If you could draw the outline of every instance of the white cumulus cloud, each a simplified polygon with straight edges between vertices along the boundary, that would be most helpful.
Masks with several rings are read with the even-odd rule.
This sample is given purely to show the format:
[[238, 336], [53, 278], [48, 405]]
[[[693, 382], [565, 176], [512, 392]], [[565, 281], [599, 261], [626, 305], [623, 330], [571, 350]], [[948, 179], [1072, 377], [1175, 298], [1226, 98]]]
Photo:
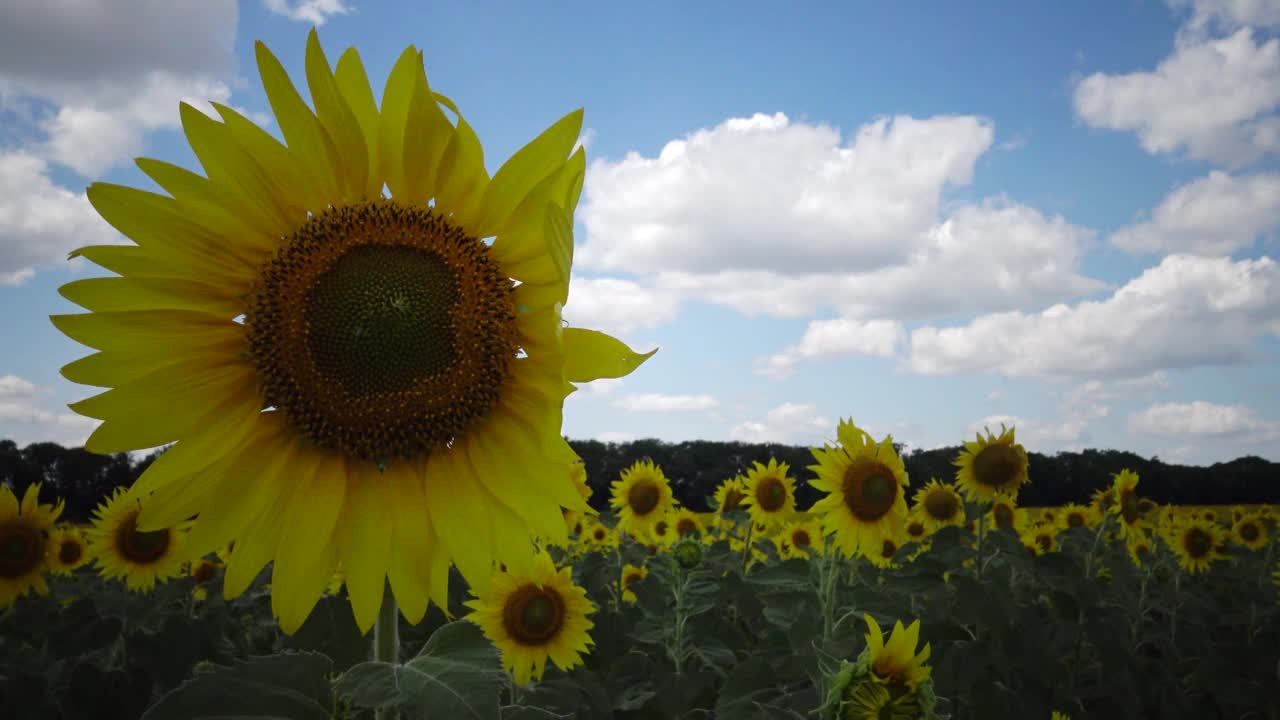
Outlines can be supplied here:
[[1143, 149], [1152, 154], [1184, 152], [1191, 157], [1236, 167], [1280, 150], [1280, 38], [1256, 43], [1253, 30], [1245, 26], [1227, 37], [1182, 44], [1153, 70], [1121, 74], [1093, 73], [1078, 83], [1073, 96], [1076, 115], [1093, 127], [1136, 132]]
[[1265, 334], [1280, 334], [1280, 267], [1270, 258], [1236, 261], [1225, 258], [1172, 255], [1121, 287], [1106, 300], [1056, 305], [1040, 313], [1009, 312], [980, 316], [964, 326], [944, 327], [925, 326], [912, 331], [908, 367], [915, 372], [929, 374], [988, 371], [1012, 376], [1072, 378], [1093, 377], [1138, 377], [1159, 369], [1240, 363], [1254, 357], [1257, 340]]
[[72, 413], [50, 409], [50, 391], [14, 374], [0, 375], [0, 438], [12, 439], [20, 446], [35, 442], [51, 441], [70, 446], [81, 446], [97, 424], [96, 420]]
[[1134, 432], [1151, 435], [1186, 436], [1221, 435], [1252, 435], [1280, 439], [1280, 423], [1263, 421], [1251, 407], [1238, 404], [1222, 404], [1203, 401], [1187, 402], [1170, 402], [1153, 405], [1130, 416], [1128, 421], [1129, 427]]
[[270, 12], [284, 16], [295, 21], [309, 23], [319, 26], [324, 24], [330, 15], [345, 15], [353, 12], [353, 8], [341, 0], [296, 0], [292, 3], [287, 0], [263, 0], [263, 4]]
[[691, 395], [672, 395], [656, 393], [640, 393], [623, 396], [611, 402], [614, 407], [633, 412], [674, 412], [708, 410], [718, 407], [719, 403], [713, 396], [705, 394]]
[[824, 439], [834, 434], [835, 423], [820, 414], [815, 404], [786, 402], [769, 410], [763, 419], [749, 420], [735, 425], [729, 432], [729, 440], [753, 443], [769, 442], [820, 445]]
[[839, 318], [830, 320], [816, 320], [810, 322], [800, 342], [776, 354], [756, 360], [755, 373], [776, 378], [785, 378], [793, 372], [796, 364], [802, 360], [859, 355], [890, 357], [896, 354], [898, 347], [906, 341], [906, 332], [901, 323], [891, 320], [871, 320], [865, 321], [849, 318]]
[[1252, 246], [1259, 237], [1273, 236], [1280, 223], [1280, 173], [1262, 173], [1237, 177], [1221, 171], [1213, 171], [1209, 175], [1181, 186], [1168, 195], [1152, 212], [1149, 220], [1122, 229], [1110, 236], [1110, 243], [1128, 251], [1138, 253], [1191, 253], [1207, 255], [1227, 255]]
[[587, 277], [574, 274], [571, 278], [569, 300], [563, 311], [564, 319], [576, 327], [583, 327], [619, 335], [625, 335], [639, 329], [656, 327], [675, 319], [679, 308], [679, 296], [671, 291], [631, 280], [609, 277]]

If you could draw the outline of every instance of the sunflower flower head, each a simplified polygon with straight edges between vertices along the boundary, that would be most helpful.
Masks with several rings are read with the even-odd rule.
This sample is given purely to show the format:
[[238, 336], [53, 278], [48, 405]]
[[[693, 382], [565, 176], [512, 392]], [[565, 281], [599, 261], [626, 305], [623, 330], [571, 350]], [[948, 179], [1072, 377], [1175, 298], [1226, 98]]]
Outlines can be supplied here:
[[133, 494], [121, 488], [99, 506], [94, 515], [95, 520], [88, 533], [91, 550], [98, 563], [100, 575], [107, 578], [122, 578], [130, 591], [147, 593], [151, 591], [157, 582], [180, 576], [184, 565], [183, 545], [191, 523], [183, 522], [175, 526], [143, 531], [139, 526], [140, 504]]
[[646, 578], [648, 574], [648, 569], [644, 566], [638, 567], [628, 563], [624, 565], [621, 575], [620, 582], [622, 590], [622, 599], [628, 603], [633, 604], [638, 600], [632, 587], [635, 583]]
[[34, 483], [27, 486], [20, 503], [17, 497], [7, 485], [0, 484], [0, 608], [7, 608], [30, 589], [42, 595], [49, 591], [44, 573], [49, 569], [49, 536], [63, 509], [62, 501], [49, 505], [39, 504], [40, 484]]
[[809, 467], [818, 474], [810, 484], [827, 495], [813, 504], [810, 512], [821, 515], [825, 532], [832, 536], [832, 542], [847, 556], [862, 555], [869, 558], [881, 555], [884, 539], [898, 537], [907, 514], [905, 495], [908, 480], [905, 468], [893, 445], [891, 435], [878, 443], [865, 431], [846, 419], [837, 427], [838, 445], [810, 449], [818, 464]]
[[88, 563], [91, 559], [84, 531], [74, 525], [61, 525], [56, 527], [50, 532], [48, 540], [48, 562], [50, 571], [59, 574], [67, 575]]
[[795, 512], [795, 479], [789, 476], [789, 467], [787, 463], [779, 463], [772, 457], [766, 465], [756, 461], [746, 475], [745, 496], [741, 502], [749, 511], [751, 519], [754, 523], [775, 527], [789, 520]]
[[919, 517], [925, 521], [928, 530], [935, 530], [949, 525], [962, 526], [965, 521], [964, 505], [961, 496], [951, 485], [939, 482], [935, 477], [916, 492], [913, 499], [914, 509]]
[[919, 631], [919, 620], [906, 630], [898, 621], [887, 644], [875, 620], [867, 616], [870, 632], [867, 636], [867, 646], [853, 663], [845, 660], [829, 680], [830, 690], [821, 711], [824, 717], [834, 720], [933, 720], [936, 716], [936, 698], [926, 662], [929, 656], [929, 644], [918, 654], [914, 653]]
[[1232, 539], [1237, 543], [1251, 550], [1259, 550], [1265, 547], [1269, 541], [1269, 533], [1266, 525], [1258, 515], [1253, 513], [1242, 513], [1232, 526]]
[[1024, 447], [1015, 441], [1015, 429], [1002, 427], [998, 436], [987, 430], [986, 437], [978, 433], [974, 442], [966, 442], [960, 454], [954, 462], [958, 469], [956, 475], [957, 484], [970, 500], [988, 502], [997, 494], [1015, 497], [1021, 486], [1029, 481], [1028, 472], [1028, 457]]
[[1140, 532], [1142, 528], [1146, 526], [1141, 508], [1141, 499], [1137, 494], [1136, 490], [1139, 480], [1137, 473], [1127, 469], [1115, 474], [1112, 487], [1115, 501], [1110, 508], [1110, 512], [1118, 519], [1119, 537], [1125, 538], [1134, 533]]
[[593, 642], [589, 634], [594, 623], [587, 617], [596, 610], [583, 588], [573, 583], [569, 568], [557, 569], [545, 551], [535, 556], [530, 573], [495, 572], [486, 590], [472, 591], [475, 598], [465, 603], [473, 611], [465, 618], [478, 624], [486, 636], [501, 652], [503, 668], [512, 673], [515, 683], [521, 687], [542, 679], [548, 658], [560, 669], [566, 671], [579, 664]]
[[330, 63], [313, 29], [304, 49], [309, 104], [276, 57], [262, 42], [255, 45], [256, 63], [283, 143], [230, 107], [214, 103], [216, 118], [181, 104], [182, 127], [204, 175], [148, 158], [137, 163], [164, 193], [96, 182], [86, 193], [95, 210], [135, 244], [85, 247], [73, 252], [116, 275], [72, 281], [59, 291], [88, 312], [51, 318], [60, 331], [96, 352], [63, 368], [67, 380], [104, 389], [71, 408], [102, 422], [85, 444], [89, 451], [107, 453], [174, 444], [132, 487], [138, 533], [160, 532], [197, 515], [185, 552], [192, 559], [237, 540], [223, 592], [234, 598], [271, 562], [272, 607], [284, 633], [297, 631], [341, 563], [355, 620], [364, 631], [374, 624], [388, 581], [399, 609], [411, 623], [421, 620], [430, 601], [446, 602], [449, 565], [454, 564], [472, 587], [484, 588], [496, 562], [529, 571], [534, 538], [565, 539], [560, 507], [583, 512], [587, 504], [564, 469], [575, 457], [561, 433], [563, 401], [578, 383], [627, 375], [648, 358], [603, 333], [563, 326], [574, 248], [574, 216], [585, 174], [581, 109], [564, 115], [489, 175], [480, 139], [454, 102], [428, 84], [420, 50], [410, 46], [395, 60], [379, 103], [354, 48]]
[[1214, 561], [1221, 559], [1218, 549], [1225, 541], [1225, 534], [1217, 524], [1203, 519], [1189, 516], [1168, 527], [1165, 532], [1165, 540], [1178, 559], [1179, 565], [1190, 574], [1197, 574], [1208, 569]]
[[620, 530], [636, 536], [646, 535], [660, 519], [664, 518], [673, 505], [672, 492], [668, 481], [661, 468], [650, 460], [640, 460], [621, 472], [620, 479], [611, 484], [612, 494], [611, 505], [618, 513]]

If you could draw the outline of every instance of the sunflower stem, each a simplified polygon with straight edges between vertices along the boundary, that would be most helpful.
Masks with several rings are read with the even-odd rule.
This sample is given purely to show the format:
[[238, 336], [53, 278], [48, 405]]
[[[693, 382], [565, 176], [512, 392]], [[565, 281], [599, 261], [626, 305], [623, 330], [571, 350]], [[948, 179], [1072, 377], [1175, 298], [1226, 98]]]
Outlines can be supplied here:
[[748, 521], [746, 534], [744, 542], [742, 564], [742, 570], [741, 574], [744, 578], [747, 572], [751, 549], [752, 533], [754, 525], [754, 521]]
[[[387, 589], [374, 626], [373, 648], [375, 661], [388, 663], [393, 665], [398, 663], [399, 655], [398, 618], [398, 609], [393, 594]], [[399, 716], [398, 708], [393, 707], [377, 709], [374, 716], [378, 720], [397, 720]]]

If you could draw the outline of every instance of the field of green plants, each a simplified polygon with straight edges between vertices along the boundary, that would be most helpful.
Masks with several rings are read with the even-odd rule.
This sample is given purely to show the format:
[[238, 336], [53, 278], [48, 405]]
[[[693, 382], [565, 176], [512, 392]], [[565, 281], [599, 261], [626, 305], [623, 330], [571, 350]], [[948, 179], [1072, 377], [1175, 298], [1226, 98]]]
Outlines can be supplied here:
[[[234, 600], [223, 600], [224, 565], [214, 557], [142, 594], [100, 577], [90, 565], [48, 576], [49, 594], [27, 593], [0, 614], [0, 693], [7, 718], [372, 718], [393, 708], [404, 718], [798, 718], [827, 717], [866, 718], [1050, 718], [1055, 711], [1072, 718], [1280, 718], [1280, 588], [1273, 584], [1275, 516], [1271, 508], [1196, 508], [1146, 508], [1153, 529], [1158, 516], [1213, 524], [1217, 545], [1205, 569], [1192, 574], [1170, 534], [1150, 531], [1138, 549], [1115, 536], [1122, 515], [1086, 512], [1088, 525], [1064, 528], [1061, 511], [1020, 508], [1022, 528], [991, 528], [977, 505], [965, 503], [967, 519], [901, 544], [888, 558], [844, 557], [830, 537], [823, 547], [796, 548], [787, 535], [806, 520], [764, 528], [743, 508], [711, 515], [668, 514], [669, 529], [639, 537], [616, 531], [614, 517], [575, 517], [571, 544], [548, 549], [590, 600], [588, 642], [578, 665], [562, 671], [554, 654], [542, 677], [520, 688], [503, 669], [499, 649], [469, 617], [467, 584], [455, 572], [449, 585], [449, 617], [435, 605], [417, 626], [400, 619], [398, 664], [371, 661], [371, 637], [358, 630], [339, 575], [300, 630], [291, 636], [281, 633], [271, 612], [269, 570]], [[864, 706], [848, 701], [868, 679], [870, 621], [884, 629], [920, 622], [910, 657], [928, 646], [927, 679], [895, 705]], [[1247, 544], [1238, 536], [1242, 519], [1257, 519], [1265, 541]], [[1045, 529], [1052, 541], [1037, 541], [1025, 528]]]

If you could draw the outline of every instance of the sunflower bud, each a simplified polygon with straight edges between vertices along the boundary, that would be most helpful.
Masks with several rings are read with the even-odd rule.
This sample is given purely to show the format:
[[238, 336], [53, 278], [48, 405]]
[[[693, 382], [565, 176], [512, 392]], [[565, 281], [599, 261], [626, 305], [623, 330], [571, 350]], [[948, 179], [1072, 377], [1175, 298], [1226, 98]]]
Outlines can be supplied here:
[[676, 560], [684, 569], [692, 569], [696, 567], [701, 563], [703, 551], [701, 545], [697, 542], [691, 539], [683, 538], [674, 545], [672, 553]]

